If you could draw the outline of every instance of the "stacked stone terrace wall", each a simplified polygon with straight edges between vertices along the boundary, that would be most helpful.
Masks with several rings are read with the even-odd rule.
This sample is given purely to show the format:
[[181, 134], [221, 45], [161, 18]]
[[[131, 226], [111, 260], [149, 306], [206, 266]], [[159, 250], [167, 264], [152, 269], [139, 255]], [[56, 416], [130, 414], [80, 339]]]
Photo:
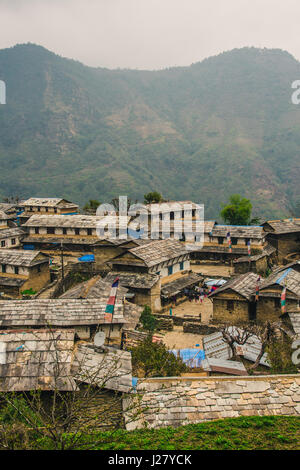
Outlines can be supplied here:
[[[139, 420], [134, 422], [129, 422], [129, 415], [125, 415], [125, 424], [127, 421], [127, 429], [141, 428], [145, 426], [156, 428], [167, 426], [176, 426], [218, 419], [243, 416], [288, 415], [300, 415], [300, 375], [273, 375], [275, 376], [245, 377], [199, 377], [159, 378], [149, 379], [137, 386], [137, 392], [141, 391], [141, 416]], [[128, 407], [128, 403], [124, 403], [125, 408]]]

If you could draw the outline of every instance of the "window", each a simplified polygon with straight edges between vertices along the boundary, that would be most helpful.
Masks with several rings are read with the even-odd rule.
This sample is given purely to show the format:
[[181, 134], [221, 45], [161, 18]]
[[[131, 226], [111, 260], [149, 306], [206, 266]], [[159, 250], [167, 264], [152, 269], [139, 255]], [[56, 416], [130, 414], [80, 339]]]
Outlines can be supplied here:
[[171, 275], [173, 272], [173, 266], [169, 266], [168, 269], [168, 275]]
[[245, 241], [245, 245], [248, 245], [249, 241], [250, 243], [250, 238], [246, 238]]
[[37, 226], [35, 229], [35, 234], [39, 234], [39, 229]]
[[37, 209], [39, 213], [41, 210], [41, 208], [39, 207]]
[[48, 207], [47, 208], [46, 206], [45, 211], [48, 212]]
[[228, 300], [227, 303], [227, 310], [231, 312], [234, 311], [234, 301], [232, 300]]
[[224, 238], [222, 237], [218, 237], [218, 244], [221, 245], [224, 243]]
[[184, 268], [184, 262], [180, 262], [180, 270], [183, 270]]
[[17, 276], [19, 273], [19, 267], [14, 267], [14, 272]]
[[2, 265], [2, 273], [6, 273], [6, 265]]
[[75, 229], [75, 235], [80, 235], [80, 229], [76, 228]]
[[65, 228], [63, 228], [63, 234], [66, 235], [67, 233], [67, 229]]
[[12, 239], [11, 240], [11, 244], [14, 245], [16, 244], [16, 239], [14, 238]]
[[47, 227], [47, 234], [55, 234], [55, 228], [53, 227]]
[[277, 309], [281, 307], [281, 299], [279, 298], [275, 298], [275, 308]]
[[87, 235], [92, 235], [92, 230], [93, 229], [89, 228], [87, 230]]
[[238, 241], [238, 239], [236, 238], [232, 238], [231, 243], [232, 241], [232, 245], [237, 245]]
[[57, 208], [54, 208], [54, 213], [57, 213]]
[[1, 247], [5, 247], [6, 245], [6, 243], [4, 239], [2, 242], [1, 240]]

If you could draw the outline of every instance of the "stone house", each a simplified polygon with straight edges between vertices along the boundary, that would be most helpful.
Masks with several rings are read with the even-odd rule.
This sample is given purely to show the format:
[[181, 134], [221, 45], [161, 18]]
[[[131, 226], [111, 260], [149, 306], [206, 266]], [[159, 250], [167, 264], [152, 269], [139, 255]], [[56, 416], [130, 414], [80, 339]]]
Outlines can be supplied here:
[[9, 227], [8, 222], [10, 220], [10, 216], [8, 216], [5, 212], [0, 210], [0, 231]]
[[152, 311], [161, 311], [161, 281], [159, 276], [155, 274], [140, 273], [121, 271], [113, 271], [106, 276], [105, 280], [111, 284], [117, 275], [120, 280], [120, 285], [124, 287], [128, 290], [126, 297], [130, 303], [132, 302], [138, 305], [143, 306], [147, 305], [151, 307]]
[[[228, 262], [248, 254], [248, 241], [251, 245], [251, 254], [254, 255], [258, 254], [264, 250], [266, 239], [266, 235], [262, 227], [258, 226], [242, 226], [218, 225], [211, 221], [207, 221], [204, 225], [204, 243], [203, 248], [194, 252], [192, 256], [193, 259], [202, 260], [206, 260]], [[228, 232], [230, 233], [232, 248], [231, 252], [230, 252], [227, 241], [227, 236]]]
[[23, 211], [22, 216], [27, 218], [33, 215], [38, 214], [44, 214], [53, 215], [57, 214], [66, 215], [71, 215], [78, 214], [79, 210], [79, 206], [71, 202], [61, 198], [29, 198], [21, 203], [20, 206], [21, 211]]
[[[111, 276], [110, 278], [103, 279], [99, 276], [95, 276], [89, 280], [76, 285], [60, 296], [61, 299], [87, 299], [92, 298], [97, 299], [104, 304], [109, 299], [112, 283], [116, 277]], [[116, 303], [123, 303], [124, 307], [124, 315], [126, 322], [126, 328], [135, 329], [139, 321], [143, 308], [133, 303], [126, 300], [128, 289], [120, 285], [117, 290], [116, 297]]]
[[257, 303], [257, 320], [264, 321], [268, 320], [273, 321], [277, 321], [281, 315], [281, 295], [284, 287], [286, 287], [286, 308], [289, 309], [298, 307], [300, 299], [300, 273], [290, 268], [283, 271], [277, 272], [272, 274], [260, 284], [259, 293], [259, 299]]
[[13, 249], [20, 248], [22, 245], [22, 241], [26, 234], [21, 228], [16, 227], [12, 227], [6, 229], [0, 230], [0, 248], [3, 249]]
[[252, 272], [249, 272], [233, 278], [213, 292], [209, 296], [213, 303], [213, 323], [230, 323], [231, 325], [238, 324], [238, 322], [246, 322], [256, 320], [256, 305], [253, 293], [255, 294], [256, 284], [257, 286], [258, 275]]
[[[123, 284], [121, 279], [121, 284], [134, 289], [135, 297], [135, 302], [142, 305], [148, 305], [156, 312], [161, 310], [161, 291], [167, 284], [169, 292], [173, 289], [171, 283], [176, 283], [176, 293], [183, 291], [186, 287], [194, 285], [201, 281], [200, 276], [196, 281], [194, 276], [190, 272], [190, 253], [182, 243], [173, 239], [166, 239], [164, 240], [157, 240], [129, 249], [124, 253], [115, 258], [110, 262], [113, 272], [123, 276], [126, 271], [126, 282], [132, 279], [131, 285], [127, 284]], [[182, 279], [182, 286], [178, 292], [178, 280]], [[144, 284], [140, 282], [144, 278]]]
[[73, 328], [78, 338], [88, 340], [98, 331], [104, 331], [107, 337], [109, 332], [111, 340], [116, 343], [120, 343], [123, 326], [127, 328], [127, 322], [124, 314], [125, 310], [124, 304], [122, 300], [116, 301], [114, 313], [112, 320], [108, 319], [105, 313], [107, 299], [101, 302], [98, 298], [78, 299], [61, 298], [57, 299], [12, 300], [8, 301], [0, 301], [0, 329], [10, 329], [27, 328], [34, 329], [45, 328], [51, 325], [51, 328], [68, 329]]
[[48, 257], [41, 253], [36, 251], [10, 250], [0, 250], [0, 290], [5, 294], [14, 297], [22, 297], [21, 291], [32, 289], [37, 292], [50, 282], [50, 278], [49, 261]]
[[[102, 239], [99, 238], [97, 231], [98, 225], [103, 219], [103, 217], [84, 215], [34, 215], [21, 227], [28, 233], [23, 242], [24, 246], [33, 249], [38, 249], [50, 255], [59, 254], [62, 246], [65, 256], [76, 257], [95, 253], [95, 248], [100, 242], [100, 248], [96, 251], [96, 256], [100, 263], [104, 262], [106, 257], [101, 254], [101, 244]], [[113, 252], [118, 246], [118, 239], [115, 244], [111, 243], [110, 247]], [[112, 219], [106, 216], [106, 220], [109, 224]], [[112, 255], [109, 251], [108, 258]], [[118, 226], [116, 229], [118, 235]]]
[[249, 272], [253, 272], [265, 276], [268, 269], [270, 269], [275, 261], [275, 255], [276, 249], [269, 244], [261, 253], [256, 255], [250, 256], [245, 256], [237, 259], [233, 261], [234, 271], [235, 274], [243, 274]]
[[266, 237], [269, 243], [276, 248], [279, 263], [283, 264], [286, 259], [293, 258], [300, 258], [300, 218], [293, 218], [295, 219], [276, 220], [268, 221], [263, 224], [264, 231], [267, 233]]

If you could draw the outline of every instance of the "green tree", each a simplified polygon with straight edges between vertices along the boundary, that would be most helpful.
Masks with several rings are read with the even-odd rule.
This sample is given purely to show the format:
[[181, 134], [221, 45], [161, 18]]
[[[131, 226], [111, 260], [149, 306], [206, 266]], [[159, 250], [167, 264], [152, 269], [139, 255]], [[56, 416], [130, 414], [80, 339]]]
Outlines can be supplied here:
[[101, 203], [97, 200], [90, 199], [88, 203], [85, 204], [83, 208], [85, 212], [93, 214], [96, 214], [97, 209]]
[[153, 333], [156, 328], [157, 324], [157, 320], [154, 315], [153, 315], [150, 307], [146, 305], [140, 317], [140, 322], [142, 323], [143, 329], [151, 333]]
[[249, 199], [243, 198], [238, 194], [234, 194], [230, 196], [229, 202], [226, 206], [224, 204], [220, 214], [223, 220], [227, 223], [231, 225], [249, 225], [251, 222], [251, 217], [252, 205]]
[[145, 377], [165, 377], [178, 376], [187, 370], [187, 366], [185, 365], [180, 357], [176, 357], [173, 353], [169, 352], [165, 344], [161, 343], [152, 343], [152, 335], [150, 335], [136, 347], [131, 349], [132, 357], [133, 374], [137, 376], [142, 374]]
[[158, 203], [163, 201], [162, 195], [156, 191], [152, 192], [150, 192], [144, 195], [144, 200], [145, 204]]

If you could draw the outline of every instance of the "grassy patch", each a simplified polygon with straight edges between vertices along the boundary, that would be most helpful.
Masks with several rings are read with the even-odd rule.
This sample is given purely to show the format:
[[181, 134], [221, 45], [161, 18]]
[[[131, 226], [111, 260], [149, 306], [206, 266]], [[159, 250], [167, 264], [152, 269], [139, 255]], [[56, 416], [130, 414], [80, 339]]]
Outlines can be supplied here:
[[169, 427], [155, 430], [138, 430], [129, 432], [122, 430], [113, 433], [107, 432], [87, 437], [86, 443], [97, 442], [96, 449], [127, 450], [231, 450], [253, 450], [257, 449], [266, 450], [300, 450], [300, 417], [269, 416], [267, 417], [243, 417], [189, 425], [176, 428]]

